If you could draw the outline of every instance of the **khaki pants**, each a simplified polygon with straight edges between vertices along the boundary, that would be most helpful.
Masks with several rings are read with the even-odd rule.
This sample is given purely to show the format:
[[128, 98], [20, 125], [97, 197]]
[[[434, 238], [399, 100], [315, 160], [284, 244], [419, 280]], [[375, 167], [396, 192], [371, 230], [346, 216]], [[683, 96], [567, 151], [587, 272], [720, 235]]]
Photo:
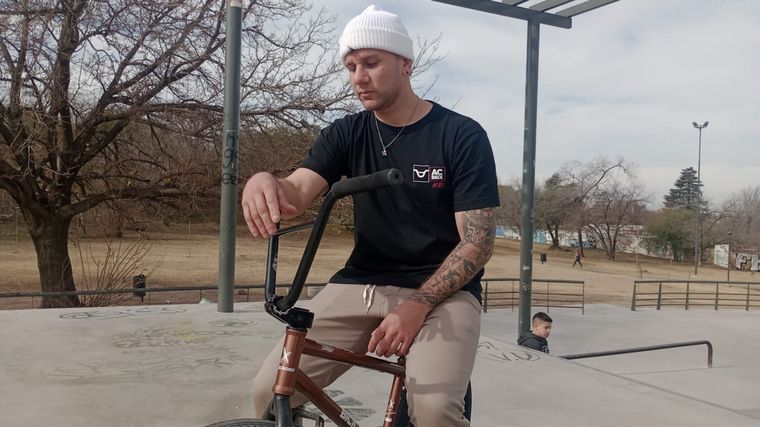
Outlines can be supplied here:
[[[459, 291], [434, 308], [429, 314], [414, 342], [407, 357], [406, 385], [411, 419], [416, 427], [467, 427], [470, 422], [463, 417], [464, 399], [472, 371], [480, 330], [480, 304], [469, 292]], [[366, 353], [371, 333], [389, 312], [413, 294], [415, 290], [390, 286], [377, 286], [372, 293], [368, 287], [357, 285], [329, 284], [305, 305], [316, 314], [313, 327], [307, 337], [322, 343], [362, 353]], [[264, 361], [253, 383], [254, 410], [259, 418], [263, 416], [272, 398], [272, 390], [282, 349], [282, 339]], [[305, 355], [301, 359], [300, 368], [323, 389], [349, 369], [347, 365]], [[295, 407], [305, 403], [305, 398], [297, 392], [290, 403]]]

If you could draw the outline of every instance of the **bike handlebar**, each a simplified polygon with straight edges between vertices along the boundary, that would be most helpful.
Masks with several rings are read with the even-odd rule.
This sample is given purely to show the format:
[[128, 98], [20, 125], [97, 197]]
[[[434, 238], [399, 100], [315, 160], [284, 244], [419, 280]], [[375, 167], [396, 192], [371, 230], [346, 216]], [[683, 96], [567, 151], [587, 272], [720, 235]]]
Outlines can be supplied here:
[[392, 168], [370, 174], [356, 177], [337, 182], [332, 185], [331, 191], [336, 199], [360, 193], [398, 185], [403, 182], [403, 177], [401, 173], [398, 169]]
[[[299, 298], [313, 261], [334, 203], [341, 198], [365, 192], [398, 186], [403, 182], [403, 176], [398, 169], [392, 168], [369, 174], [355, 177], [334, 183], [325, 197], [319, 212], [313, 224], [312, 229], [292, 285], [286, 297], [278, 297], [275, 291], [277, 256], [279, 233], [270, 238], [269, 248], [267, 260], [268, 268], [265, 290], [267, 309], [271, 314], [285, 314], [293, 307]], [[280, 320], [285, 321], [282, 317], [276, 315]], [[291, 229], [299, 228], [299, 225]], [[274, 309], [274, 313], [270, 309]]]

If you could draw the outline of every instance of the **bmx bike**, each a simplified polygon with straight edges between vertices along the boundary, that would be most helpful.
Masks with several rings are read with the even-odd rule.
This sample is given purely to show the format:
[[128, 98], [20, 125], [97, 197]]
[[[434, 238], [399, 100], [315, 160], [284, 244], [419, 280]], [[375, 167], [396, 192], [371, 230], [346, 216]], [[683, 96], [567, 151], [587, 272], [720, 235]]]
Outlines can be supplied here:
[[[383, 427], [406, 427], [411, 425], [406, 410], [404, 383], [405, 377], [405, 359], [401, 355], [395, 362], [322, 344], [308, 338], [308, 331], [312, 325], [314, 314], [306, 309], [294, 307], [300, 296], [335, 202], [341, 198], [356, 194], [400, 185], [404, 181], [401, 172], [394, 168], [341, 181], [334, 184], [325, 196], [315, 221], [280, 229], [269, 239], [265, 285], [265, 311], [287, 325], [282, 353], [288, 357], [281, 358], [273, 390], [274, 397], [267, 419], [234, 419], [211, 424], [206, 427], [297, 427], [310, 420], [317, 427], [323, 426], [325, 421], [320, 414], [307, 411], [302, 408], [291, 409], [291, 398], [296, 391], [302, 394], [331, 421], [338, 427], [358, 427], [357, 422], [308, 376], [299, 367], [301, 356], [305, 354], [389, 374], [393, 377], [383, 420]], [[280, 236], [310, 228], [311, 232], [296, 273], [286, 296], [276, 296], [276, 271]], [[466, 399], [466, 415], [469, 419], [470, 392], [469, 387]]]

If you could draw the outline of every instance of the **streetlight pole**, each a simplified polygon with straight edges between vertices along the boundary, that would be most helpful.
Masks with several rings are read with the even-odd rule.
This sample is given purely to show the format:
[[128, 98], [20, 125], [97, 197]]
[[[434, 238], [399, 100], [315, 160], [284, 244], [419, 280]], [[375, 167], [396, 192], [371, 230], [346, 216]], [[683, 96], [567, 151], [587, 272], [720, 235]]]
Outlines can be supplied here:
[[700, 173], [701, 169], [701, 141], [702, 129], [708, 126], [708, 122], [706, 121], [701, 125], [693, 121], [693, 126], [699, 130], [698, 166], [697, 170], [696, 199], [697, 200], [695, 208], [696, 219], [695, 232], [695, 244], [694, 267], [694, 276], [698, 276], [698, 266], [700, 258], [700, 244], [701, 218], [701, 191], [700, 187], [701, 181]]

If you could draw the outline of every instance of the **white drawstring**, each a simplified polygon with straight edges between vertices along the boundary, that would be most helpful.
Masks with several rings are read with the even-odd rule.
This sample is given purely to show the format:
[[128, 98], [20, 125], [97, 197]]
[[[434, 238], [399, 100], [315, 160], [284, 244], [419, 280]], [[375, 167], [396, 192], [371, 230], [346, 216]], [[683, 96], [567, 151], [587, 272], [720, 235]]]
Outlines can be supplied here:
[[375, 285], [369, 284], [364, 287], [365, 288], [363, 292], [363, 302], [366, 306], [366, 312], [368, 313], [370, 309], [373, 302], [374, 297]]

